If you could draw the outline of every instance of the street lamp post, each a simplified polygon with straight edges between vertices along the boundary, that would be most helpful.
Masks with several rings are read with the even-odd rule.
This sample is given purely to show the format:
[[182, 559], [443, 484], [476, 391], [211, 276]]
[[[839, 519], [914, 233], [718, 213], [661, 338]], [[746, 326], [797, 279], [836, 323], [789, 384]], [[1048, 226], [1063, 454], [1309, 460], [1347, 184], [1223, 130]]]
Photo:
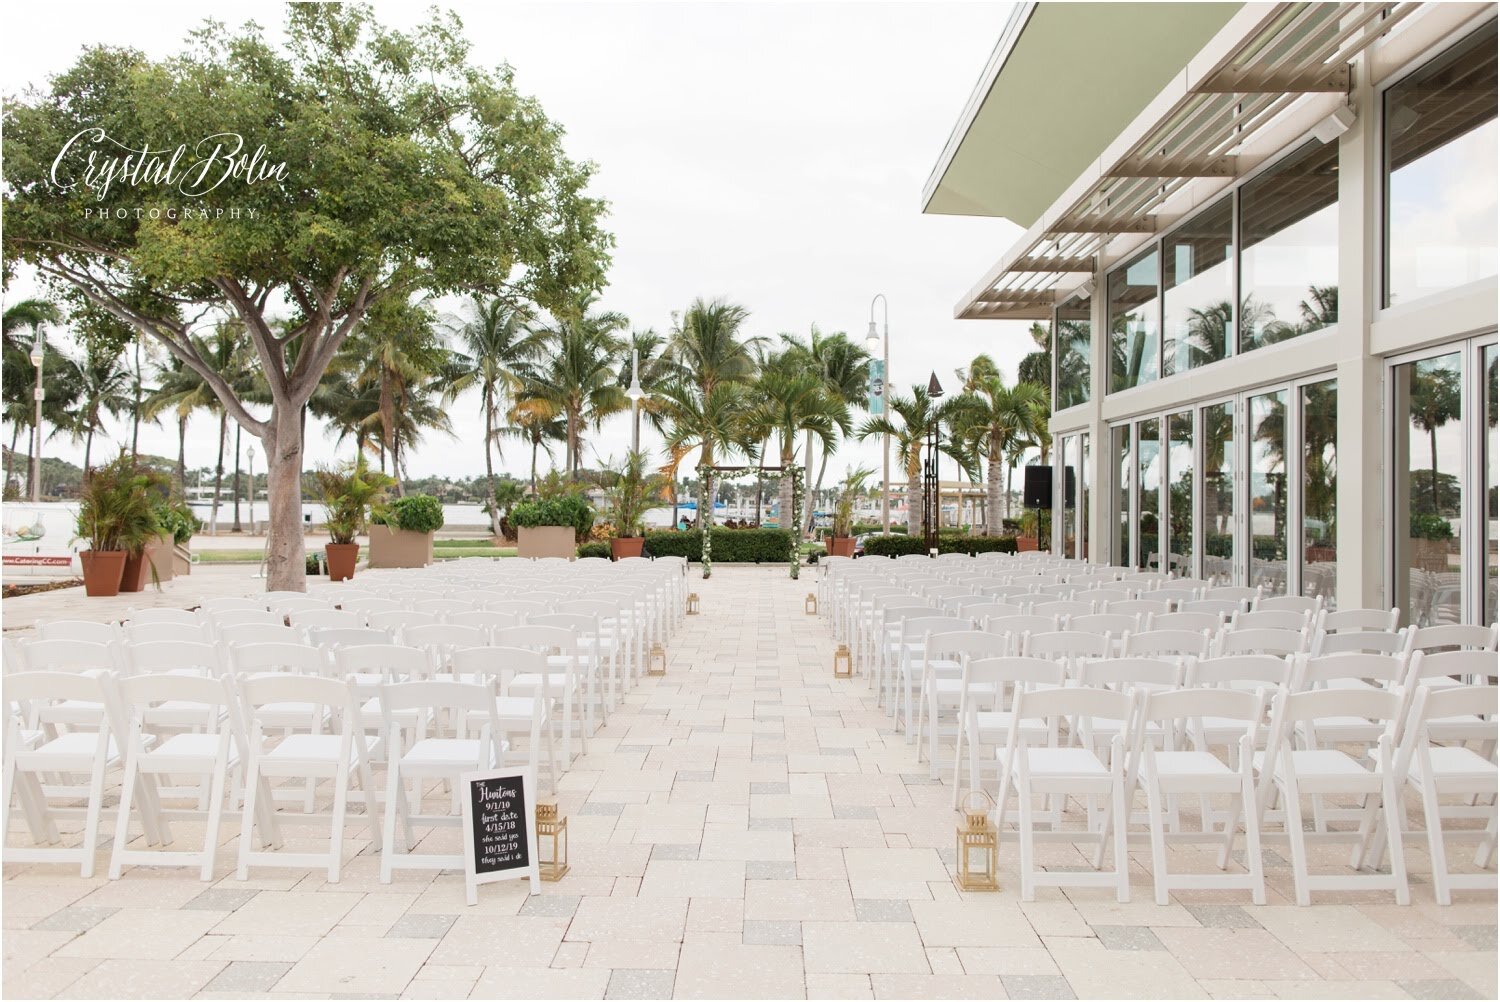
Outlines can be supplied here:
[[943, 390], [934, 371], [929, 380], [928, 394], [933, 404], [933, 412], [929, 420], [927, 449], [928, 454], [924, 469], [923, 513], [924, 544], [929, 556], [937, 556], [939, 527], [941, 516], [941, 499], [939, 457], [939, 424], [936, 414], [936, 403], [943, 395]]
[[255, 513], [254, 509], [255, 497], [255, 477], [254, 466], [255, 448], [250, 444], [247, 448], [249, 483], [249, 519], [251, 536], [255, 534]]
[[626, 394], [631, 402], [633, 427], [632, 440], [632, 452], [639, 452], [640, 446], [640, 425], [639, 404], [645, 395], [640, 383], [638, 367], [639, 357], [638, 349], [632, 349], [632, 375], [631, 382]]
[[[870, 317], [866, 342], [866, 350], [873, 357], [878, 349], [881, 353], [882, 367], [879, 395], [883, 416], [889, 417], [889, 388], [890, 384], [888, 302], [883, 294], [878, 294], [871, 300]], [[883, 470], [881, 503], [882, 517], [882, 532], [888, 535], [890, 531], [890, 442], [888, 433], [882, 435]], [[877, 333], [875, 318], [875, 305], [877, 301], [881, 302], [883, 315], [883, 337]]]
[[36, 377], [34, 392], [34, 419], [30, 460], [29, 465], [29, 481], [31, 501], [35, 503], [40, 501], [40, 478], [41, 474], [40, 455], [42, 414], [45, 395], [43, 384], [43, 370], [45, 339], [43, 328], [39, 324], [35, 329], [35, 339], [29, 358], [35, 369]]

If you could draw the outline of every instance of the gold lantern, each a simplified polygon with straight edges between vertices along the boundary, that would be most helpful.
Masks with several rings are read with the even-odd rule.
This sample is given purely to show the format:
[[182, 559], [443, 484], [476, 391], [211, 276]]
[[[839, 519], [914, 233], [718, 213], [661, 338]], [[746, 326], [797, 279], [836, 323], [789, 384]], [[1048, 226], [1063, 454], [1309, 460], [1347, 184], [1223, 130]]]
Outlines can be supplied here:
[[[998, 829], [990, 819], [990, 811], [994, 803], [984, 791], [975, 791], [969, 795], [963, 808], [963, 819], [956, 829], [956, 883], [961, 891], [996, 891], [1000, 889], [998, 874]], [[982, 798], [982, 803], [975, 804], [977, 798]]]
[[538, 865], [541, 879], [547, 881], [559, 881], [569, 870], [568, 859], [567, 818], [559, 816], [556, 803], [538, 803], [536, 810], [536, 833]]
[[667, 658], [665, 650], [662, 644], [658, 642], [652, 644], [649, 657], [647, 673], [648, 676], [665, 676], [667, 672]]
[[848, 644], [840, 644], [834, 653], [833, 672], [835, 678], [852, 678], [853, 674], [852, 656]]
[[816, 593], [808, 593], [805, 600], [804, 606], [806, 614], [813, 615], [818, 614], [818, 601]]
[[689, 593], [686, 602], [686, 613], [689, 615], [698, 615], [700, 611], [700, 601], [698, 593]]

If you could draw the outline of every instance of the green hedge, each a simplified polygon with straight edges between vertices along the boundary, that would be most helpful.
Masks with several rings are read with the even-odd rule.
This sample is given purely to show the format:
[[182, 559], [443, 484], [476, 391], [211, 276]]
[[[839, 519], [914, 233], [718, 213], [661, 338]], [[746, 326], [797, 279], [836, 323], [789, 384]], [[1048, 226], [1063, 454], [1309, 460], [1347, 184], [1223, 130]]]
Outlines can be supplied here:
[[[856, 522], [853, 527], [853, 534], [856, 536], [880, 532], [882, 528], [881, 522]], [[890, 533], [899, 533], [903, 534], [907, 531], [904, 524], [893, 523], [890, 528]]]
[[[788, 531], [777, 529], [728, 529], [714, 528], [712, 532], [712, 556], [715, 563], [732, 562], [786, 562], [791, 558], [791, 536]], [[701, 538], [697, 531], [680, 532], [665, 531], [648, 533], [645, 537], [643, 554], [650, 557], [681, 556], [693, 562], [701, 561]]]
[[577, 557], [582, 558], [590, 558], [595, 557], [610, 558], [612, 554], [611, 545], [607, 542], [595, 541], [582, 544], [577, 549]]
[[510, 520], [513, 525], [519, 527], [564, 526], [573, 528], [578, 541], [583, 541], [594, 523], [596, 513], [583, 497], [575, 495], [525, 501], [515, 504], [511, 511]]
[[389, 504], [385, 513], [370, 520], [376, 524], [387, 524], [397, 529], [425, 533], [434, 532], [442, 528], [445, 521], [441, 502], [434, 496], [423, 494], [413, 494], [396, 499]]
[[[972, 536], [956, 533], [943, 533], [938, 536], [938, 548], [940, 553], [974, 553], [987, 552], [1014, 553], [1018, 550], [1014, 536]], [[920, 537], [893, 534], [888, 536], [875, 536], [865, 540], [864, 551], [866, 556], [890, 557], [926, 553], [925, 541]]]

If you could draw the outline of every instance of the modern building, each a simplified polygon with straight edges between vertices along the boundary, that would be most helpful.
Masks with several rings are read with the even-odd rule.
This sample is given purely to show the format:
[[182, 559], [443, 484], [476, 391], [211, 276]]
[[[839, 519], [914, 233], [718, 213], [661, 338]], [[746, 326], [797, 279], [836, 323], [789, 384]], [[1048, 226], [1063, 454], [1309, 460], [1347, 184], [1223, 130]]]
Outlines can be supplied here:
[[1492, 3], [1022, 3], [1015, 10], [923, 192], [924, 212], [1008, 217], [1027, 231], [957, 302], [957, 317], [1050, 323], [1053, 369], [1054, 544], [1060, 553], [1323, 598], [1336, 607], [1400, 607], [1407, 623], [1497, 621], [1497, 6]]

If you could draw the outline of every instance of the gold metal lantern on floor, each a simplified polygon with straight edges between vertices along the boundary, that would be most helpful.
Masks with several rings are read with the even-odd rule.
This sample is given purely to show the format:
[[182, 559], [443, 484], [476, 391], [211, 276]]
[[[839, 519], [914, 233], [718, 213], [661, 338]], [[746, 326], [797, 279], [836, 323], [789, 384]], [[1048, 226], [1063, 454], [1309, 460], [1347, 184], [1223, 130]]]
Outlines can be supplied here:
[[652, 644], [648, 661], [647, 676], [665, 676], [667, 672], [667, 656], [663, 645], [658, 642]]
[[686, 613], [689, 615], [698, 615], [700, 612], [700, 599], [698, 593], [689, 593], [686, 600]]
[[810, 593], [806, 597], [804, 605], [805, 612], [810, 615], [818, 615], [818, 599], [816, 593]]
[[989, 817], [994, 802], [982, 790], [970, 793], [963, 808], [963, 818], [956, 830], [956, 883], [961, 891], [991, 892], [1000, 890], [998, 875], [998, 829]]
[[568, 857], [567, 818], [559, 815], [557, 805], [553, 803], [538, 803], [536, 810], [536, 848], [540, 879], [547, 881], [559, 881], [569, 870]]
[[847, 644], [840, 644], [834, 653], [833, 664], [833, 673], [835, 678], [852, 678], [853, 672], [851, 652]]

